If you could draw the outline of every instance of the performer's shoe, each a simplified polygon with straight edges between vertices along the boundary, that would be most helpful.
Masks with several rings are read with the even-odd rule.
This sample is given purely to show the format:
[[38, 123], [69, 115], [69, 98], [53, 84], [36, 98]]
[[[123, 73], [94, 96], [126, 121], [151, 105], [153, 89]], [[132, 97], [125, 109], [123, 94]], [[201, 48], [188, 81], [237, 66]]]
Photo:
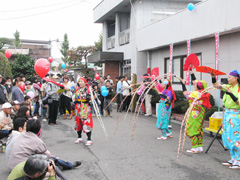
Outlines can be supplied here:
[[82, 142], [82, 138], [78, 138], [75, 142], [75, 144], [81, 143]]
[[88, 142], [84, 145], [88, 146], [92, 145], [92, 141], [86, 141]]
[[170, 138], [172, 138], [172, 136], [173, 138], [172, 133], [167, 133], [167, 137]]
[[229, 166], [229, 168], [234, 170], [239, 169], [240, 169], [240, 161], [235, 160], [231, 166]]
[[157, 137], [158, 140], [167, 140], [167, 137], [161, 136], [162, 137]]
[[146, 114], [143, 116], [151, 116], [153, 114]]
[[194, 154], [199, 152], [198, 149], [199, 148], [192, 148], [192, 149], [185, 151], [188, 153], [193, 153]]
[[203, 152], [203, 147], [198, 147], [198, 152], [201, 153]]
[[228, 161], [223, 161], [222, 164], [224, 166], [231, 166], [233, 164], [234, 160], [232, 159]]
[[172, 129], [172, 125], [168, 125], [168, 128], [171, 129]]

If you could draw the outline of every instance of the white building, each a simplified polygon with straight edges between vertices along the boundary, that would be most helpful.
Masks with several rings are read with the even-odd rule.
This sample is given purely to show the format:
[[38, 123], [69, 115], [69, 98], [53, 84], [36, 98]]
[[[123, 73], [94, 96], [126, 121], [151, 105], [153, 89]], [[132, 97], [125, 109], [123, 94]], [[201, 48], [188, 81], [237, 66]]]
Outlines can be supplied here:
[[[169, 67], [169, 45], [174, 44], [173, 55], [173, 73], [185, 78], [185, 74], [183, 71], [183, 65], [186, 58], [187, 50], [187, 40], [191, 40], [191, 52], [198, 55], [201, 65], [209, 66], [215, 68], [215, 33], [220, 32], [220, 64], [219, 69], [227, 74], [232, 70], [236, 69], [240, 70], [240, 60], [239, 56], [240, 42], [240, 22], [238, 19], [240, 15], [239, 7], [240, 5], [240, 0], [206, 0], [204, 1], [196, 0], [115, 0], [103, 0], [94, 10], [94, 23], [103, 23], [103, 52], [114, 53], [123, 53], [123, 61], [120, 62], [120, 74], [124, 74], [130, 71], [137, 74], [139, 82], [141, 79], [141, 75], [147, 72], [147, 67], [153, 68], [158, 66], [161, 74], [168, 73]], [[210, 75], [202, 73], [197, 73], [197, 77], [207, 81], [210, 86], [211, 80]], [[193, 11], [188, 11], [187, 6], [190, 2], [196, 4]], [[180, 89], [177, 79], [173, 79], [174, 89]], [[227, 76], [220, 76], [222, 82]], [[212, 94], [217, 98], [217, 91]]]

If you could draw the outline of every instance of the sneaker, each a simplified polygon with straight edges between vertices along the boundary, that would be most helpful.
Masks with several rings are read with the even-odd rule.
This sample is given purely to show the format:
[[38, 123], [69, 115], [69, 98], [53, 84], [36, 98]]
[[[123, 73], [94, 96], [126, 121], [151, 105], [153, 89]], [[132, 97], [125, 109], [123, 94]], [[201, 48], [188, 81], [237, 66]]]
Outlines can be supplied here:
[[110, 113], [110, 117], [113, 117], [112, 113]]
[[172, 133], [167, 133], [167, 137], [170, 138], [172, 138], [172, 136], [173, 138]]
[[82, 138], [78, 138], [75, 142], [75, 144], [81, 143], [82, 142]]
[[240, 169], [240, 161], [234, 160], [233, 164], [230, 166], [229, 167], [229, 168], [234, 170], [239, 169]]
[[143, 116], [151, 116], [153, 114], [146, 114]]
[[198, 147], [198, 150], [201, 154], [203, 151], [203, 147]]
[[87, 141], [86, 146], [88, 146], [92, 145], [92, 141]]
[[198, 149], [199, 148], [192, 148], [192, 149], [185, 151], [188, 153], [193, 153], [194, 154], [199, 152]]
[[167, 137], [161, 136], [162, 137], [157, 137], [158, 140], [167, 140]]
[[235, 159], [232, 159], [228, 161], [223, 161], [222, 164], [224, 166], [231, 166], [233, 164], [234, 160]]
[[172, 125], [168, 125], [168, 128], [171, 129], [172, 129]]
[[73, 163], [73, 167], [77, 167], [81, 165], [81, 161], [74, 161]]
[[45, 122], [48, 120], [46, 119], [41, 120]]

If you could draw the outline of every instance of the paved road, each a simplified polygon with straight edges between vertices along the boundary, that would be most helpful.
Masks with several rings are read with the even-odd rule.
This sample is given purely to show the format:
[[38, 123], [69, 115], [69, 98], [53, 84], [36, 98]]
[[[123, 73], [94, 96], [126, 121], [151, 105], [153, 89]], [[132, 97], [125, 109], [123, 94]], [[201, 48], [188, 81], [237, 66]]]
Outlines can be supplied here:
[[[73, 144], [77, 137], [73, 128], [74, 124], [74, 120], [59, 120], [59, 125], [53, 126], [48, 126], [45, 121], [43, 124], [43, 138], [46, 143], [49, 150], [63, 159], [71, 161], [78, 160], [82, 160], [82, 165], [74, 170], [64, 171], [65, 176], [72, 180], [155, 180], [159, 179], [164, 180], [189, 180], [201, 180], [206, 179], [210, 180], [225, 179], [240, 179], [240, 170], [231, 170], [221, 165], [221, 161], [225, 160], [229, 160], [229, 153], [224, 151], [217, 140], [213, 145], [208, 154], [184, 154], [177, 163], [176, 158], [178, 143], [178, 139], [180, 126], [177, 124], [173, 124], [173, 138], [166, 141], [160, 141], [155, 138], [161, 134], [155, 127], [155, 118], [140, 116], [137, 126], [134, 140], [130, 139], [132, 131], [130, 126], [131, 116], [124, 122], [123, 120], [125, 113], [120, 113], [120, 123], [117, 132], [110, 141], [106, 140], [96, 117], [94, 118], [93, 145], [87, 148], [84, 144]], [[104, 118], [104, 123], [110, 136], [113, 134], [116, 127], [116, 115], [112, 118], [108, 117]], [[5, 163], [5, 153], [0, 154], [0, 180], [5, 180], [7, 177], [7, 169]], [[204, 136], [204, 142], [205, 148], [213, 138], [206, 134]], [[184, 150], [185, 152], [190, 146], [190, 140], [187, 138]], [[86, 139], [85, 133], [83, 138]]]

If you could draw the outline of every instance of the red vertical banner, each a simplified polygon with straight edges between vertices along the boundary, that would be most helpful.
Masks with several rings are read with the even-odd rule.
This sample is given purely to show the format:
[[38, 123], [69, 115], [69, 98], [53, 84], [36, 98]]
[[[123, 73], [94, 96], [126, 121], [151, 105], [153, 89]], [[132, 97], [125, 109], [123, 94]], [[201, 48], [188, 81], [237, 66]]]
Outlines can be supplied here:
[[[171, 44], [170, 47], [170, 53], [169, 66], [169, 74], [172, 75], [173, 61], [173, 44]], [[169, 79], [170, 81], [172, 77], [170, 75]]]
[[[215, 69], [218, 70], [219, 70], [219, 33], [216, 33], [215, 36]], [[218, 76], [216, 76], [216, 80], [218, 81]]]
[[[190, 55], [191, 51], [191, 40], [188, 40], [187, 43], [187, 57]], [[188, 69], [186, 72], [186, 85], [189, 85], [190, 83], [190, 72]]]

